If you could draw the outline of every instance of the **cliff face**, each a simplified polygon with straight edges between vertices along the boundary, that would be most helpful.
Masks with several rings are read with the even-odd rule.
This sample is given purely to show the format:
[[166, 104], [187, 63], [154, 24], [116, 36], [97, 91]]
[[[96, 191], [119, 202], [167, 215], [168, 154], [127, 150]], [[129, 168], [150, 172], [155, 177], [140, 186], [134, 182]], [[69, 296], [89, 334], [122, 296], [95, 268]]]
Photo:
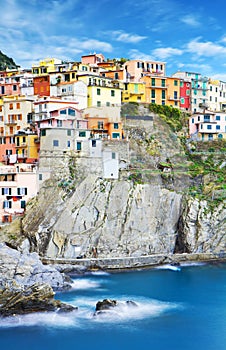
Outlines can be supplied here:
[[[72, 258], [85, 257], [89, 258], [136, 257], [154, 254], [193, 253], [209, 253], [218, 254], [226, 251], [226, 210], [223, 200], [223, 184], [225, 177], [224, 153], [219, 154], [219, 159], [215, 156], [207, 154], [203, 161], [199, 155], [194, 159], [188, 158], [178, 136], [158, 116], [154, 115], [153, 121], [148, 124], [142, 123], [138, 120], [131, 125], [128, 119], [124, 128], [128, 139], [126, 147], [129, 154], [125, 155], [125, 147], [120, 151], [120, 143], [117, 151], [120, 159], [126, 160], [126, 168], [121, 168], [118, 180], [112, 180], [102, 179], [99, 174], [92, 171], [92, 164], [79, 157], [73, 162], [63, 160], [59, 162], [53, 158], [53, 165], [58, 165], [53, 172], [52, 178], [43, 185], [38, 196], [28, 203], [25, 216], [17, 227], [14, 225], [7, 228], [8, 242], [15, 247], [19, 245], [23, 251], [37, 251], [42, 257], [57, 258]], [[171, 167], [170, 171], [163, 172], [158, 165]], [[0, 240], [6, 241], [3, 228], [0, 232]], [[193, 166], [193, 174], [189, 171], [191, 162]]]
[[185, 200], [183, 195], [167, 189], [159, 185], [143, 184], [135, 184], [131, 181], [103, 180], [90, 176], [78, 185], [71, 196], [65, 197], [64, 192], [55, 186], [42, 189], [37, 199], [31, 204], [23, 221], [23, 230], [28, 238], [32, 250], [38, 251], [40, 255], [52, 258], [56, 257], [73, 258], [84, 256], [104, 258], [124, 256], [138, 256], [154, 254], [171, 254], [175, 252], [200, 253], [219, 253], [225, 250], [226, 211], [221, 204], [211, 213], [206, 202], [201, 202], [195, 199]]

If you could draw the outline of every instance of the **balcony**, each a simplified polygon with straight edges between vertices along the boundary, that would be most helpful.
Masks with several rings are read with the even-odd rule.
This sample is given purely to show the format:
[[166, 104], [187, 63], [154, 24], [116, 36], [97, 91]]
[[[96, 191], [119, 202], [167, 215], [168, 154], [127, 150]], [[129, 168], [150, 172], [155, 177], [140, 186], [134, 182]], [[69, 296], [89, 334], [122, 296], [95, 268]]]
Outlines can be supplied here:
[[16, 125], [17, 123], [17, 121], [13, 119], [9, 119], [9, 120], [5, 122], [5, 125]]
[[178, 96], [169, 96], [168, 99], [170, 101], [180, 101], [180, 97]]
[[27, 143], [25, 142], [18, 144], [15, 145], [15, 148], [26, 147], [27, 147]]

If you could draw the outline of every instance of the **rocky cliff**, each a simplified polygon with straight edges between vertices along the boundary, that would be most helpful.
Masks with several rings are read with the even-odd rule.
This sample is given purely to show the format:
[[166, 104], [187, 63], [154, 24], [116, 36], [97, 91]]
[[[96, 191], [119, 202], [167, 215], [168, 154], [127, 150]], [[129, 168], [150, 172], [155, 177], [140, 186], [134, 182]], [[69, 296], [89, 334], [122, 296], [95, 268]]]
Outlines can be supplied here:
[[[222, 198], [222, 180], [225, 185], [225, 166], [223, 166], [224, 154], [220, 157], [210, 158], [207, 153], [205, 163], [208, 169], [202, 167], [204, 163], [197, 164], [187, 156], [178, 136], [169, 129], [163, 121], [155, 116], [153, 128], [149, 129], [144, 126], [131, 127], [127, 125], [125, 129], [129, 138], [129, 153], [130, 165], [125, 169], [121, 169], [119, 180], [110, 180], [101, 178], [95, 174], [90, 174], [88, 169], [84, 177], [84, 166], [82, 172], [83, 176], [79, 177], [79, 165], [74, 170], [76, 177], [70, 179], [70, 186], [61, 186], [62, 180], [55, 174], [53, 178], [46, 182], [40, 191], [38, 196], [28, 204], [25, 217], [19, 222], [15, 223], [0, 235], [1, 240], [8, 238], [10, 244], [15, 246], [19, 244], [23, 251], [36, 251], [41, 257], [71, 259], [84, 257], [92, 258], [136, 257], [157, 254], [167, 255], [177, 253], [207, 253], [220, 254], [226, 252], [226, 213], [225, 202]], [[164, 172], [163, 166], [170, 167], [169, 171]], [[194, 173], [189, 172], [192, 164]], [[74, 173], [72, 168], [69, 173]]]

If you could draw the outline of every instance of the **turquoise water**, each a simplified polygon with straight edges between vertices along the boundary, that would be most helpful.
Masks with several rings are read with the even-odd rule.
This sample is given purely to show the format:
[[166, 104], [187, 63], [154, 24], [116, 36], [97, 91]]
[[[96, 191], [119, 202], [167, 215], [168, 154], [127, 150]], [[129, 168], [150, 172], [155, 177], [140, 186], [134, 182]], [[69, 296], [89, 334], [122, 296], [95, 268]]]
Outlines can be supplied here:
[[[169, 267], [109, 274], [103, 273], [96, 273], [83, 276], [75, 277], [72, 291], [58, 294], [55, 297], [79, 307], [78, 311], [67, 314], [46, 313], [8, 318], [0, 321], [0, 348], [9, 350], [13, 349], [46, 350], [92, 349], [107, 350], [141, 350], [145, 349], [164, 350], [170, 349], [177, 350], [226, 350], [226, 264], [207, 265], [201, 264], [197, 266], [182, 266], [180, 271], [172, 271]], [[107, 315], [93, 316], [96, 302], [105, 298], [110, 298], [120, 300], [120, 309]], [[124, 301], [131, 300], [137, 302], [137, 307], [128, 307]]]

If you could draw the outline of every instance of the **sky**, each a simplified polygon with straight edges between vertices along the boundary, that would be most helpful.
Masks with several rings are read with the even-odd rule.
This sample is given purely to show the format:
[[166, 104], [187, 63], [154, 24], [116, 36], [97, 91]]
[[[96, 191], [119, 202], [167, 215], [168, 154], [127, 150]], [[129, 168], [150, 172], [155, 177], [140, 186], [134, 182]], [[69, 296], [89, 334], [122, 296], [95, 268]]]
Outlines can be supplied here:
[[120, 58], [150, 60], [166, 62], [166, 74], [170, 76], [179, 70], [200, 73], [211, 78], [226, 81], [226, 23], [225, 19], [226, 5], [226, 0], [96, 0], [0, 0], [0, 50], [8, 56], [13, 58], [15, 62], [23, 68], [29, 68], [40, 60], [48, 57], [52, 57], [68, 61], [81, 61], [81, 56], [93, 53], [102, 53], [106, 58]]

